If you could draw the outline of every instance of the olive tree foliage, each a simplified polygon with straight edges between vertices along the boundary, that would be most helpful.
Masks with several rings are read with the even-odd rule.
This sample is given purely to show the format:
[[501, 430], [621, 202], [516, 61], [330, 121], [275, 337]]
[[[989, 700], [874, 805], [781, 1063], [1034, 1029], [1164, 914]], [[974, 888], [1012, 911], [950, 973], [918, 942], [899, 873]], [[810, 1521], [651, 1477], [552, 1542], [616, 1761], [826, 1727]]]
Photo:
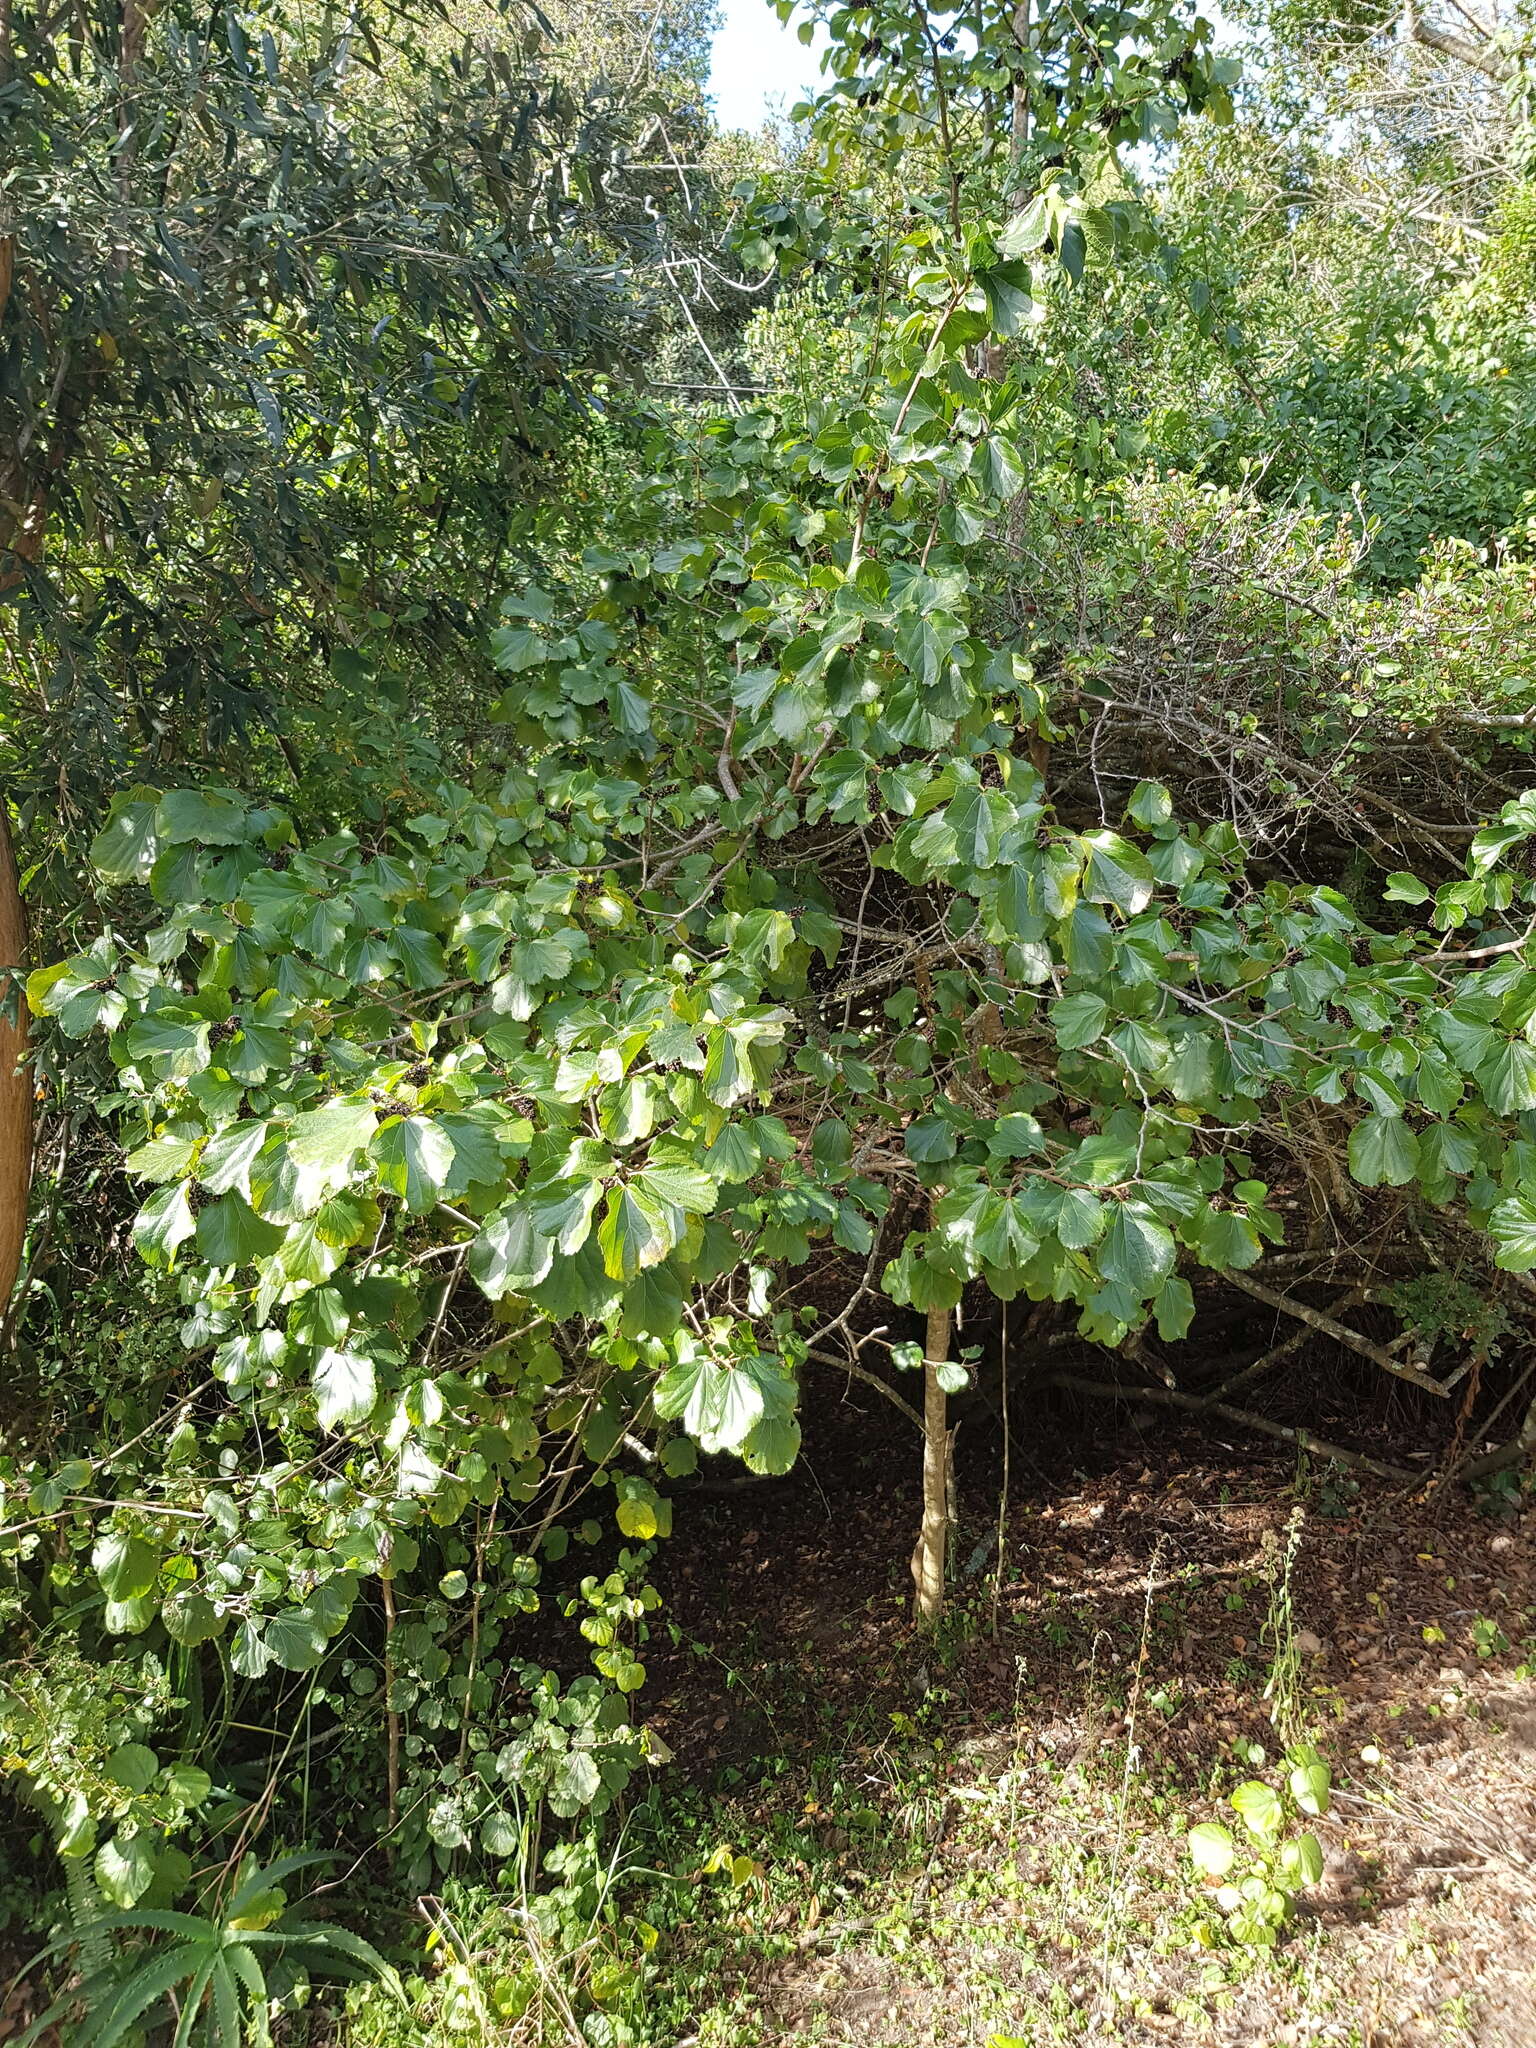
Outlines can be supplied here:
[[522, 0], [458, 11], [426, 1], [336, 9], [306, 0], [208, 8], [114, 0], [65, 12], [19, 0], [0, 16], [0, 626], [8, 661], [7, 774], [25, 825], [54, 812], [85, 823], [140, 762], [214, 764], [244, 733], [277, 728], [296, 768], [310, 718], [332, 735], [348, 708], [327, 695], [474, 672], [485, 606], [519, 537], [516, 507], [549, 489], [567, 436], [581, 433], [572, 380], [636, 362], [651, 315], [634, 282], [669, 181], [626, 171], [664, 122], [699, 125], [697, 8], [647, 9], [687, 61], [651, 49], [623, 9], [607, 17], [613, 62], [580, 4], [564, 9], [567, 36]]
[[[259, 1677], [380, 1670], [389, 1819], [414, 1859], [511, 1845], [518, 1800], [601, 1811], [648, 1752], [627, 1704], [645, 1678], [646, 1560], [700, 1451], [780, 1473], [796, 1458], [800, 1383], [819, 1364], [862, 1373], [917, 1419], [876, 1363], [921, 1369], [926, 1516], [914, 1564], [920, 1620], [935, 1620], [944, 1586], [946, 1396], [966, 1381], [949, 1322], [965, 1294], [1059, 1306], [1100, 1351], [1187, 1335], [1207, 1280], [1246, 1282], [1284, 1232], [1265, 1174], [1274, 1133], [1323, 1134], [1335, 1172], [1454, 1212], [1510, 1273], [1536, 1267], [1536, 970], [1528, 961], [1531, 885], [1517, 865], [1536, 807], [1516, 797], [1438, 888], [1398, 873], [1379, 929], [1336, 890], [1262, 867], [1231, 823], [1181, 816], [1163, 781], [1099, 782], [1058, 803], [1054, 754], [1099, 715], [1002, 616], [987, 586], [1033, 471], [1025, 372], [1036, 331], [1071, 316], [1079, 279], [1151, 241], [1112, 154], [1230, 102], [1204, 26], [1176, 12], [901, 8], [830, 10], [833, 54], [806, 175], [753, 196], [739, 228], [747, 260], [842, 265], [861, 347], [847, 383], [707, 416], [618, 420], [601, 524], [510, 591], [492, 641], [501, 690], [472, 768], [322, 831], [237, 786], [144, 784], [121, 795], [92, 855], [116, 908], [91, 945], [32, 976], [30, 1003], [64, 1038], [105, 1045], [141, 1256], [180, 1292], [192, 1367], [164, 1421], [174, 1455], [103, 1443], [17, 1473], [30, 1523], [90, 1549], [106, 1631]], [[590, 1644], [595, 1675], [562, 1684], [520, 1657], [516, 1623], [554, 1589]], [[1361, 1339], [1379, 1364], [1435, 1394], [1423, 1366]], [[573, 1584], [561, 1566], [574, 1542], [605, 1560]]]

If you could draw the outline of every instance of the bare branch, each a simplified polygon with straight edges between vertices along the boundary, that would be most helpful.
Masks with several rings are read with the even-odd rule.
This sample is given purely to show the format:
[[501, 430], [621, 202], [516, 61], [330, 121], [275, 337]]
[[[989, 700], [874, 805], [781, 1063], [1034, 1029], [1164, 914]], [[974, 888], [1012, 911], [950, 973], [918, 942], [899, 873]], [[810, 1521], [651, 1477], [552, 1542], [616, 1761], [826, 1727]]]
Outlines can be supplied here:
[[1488, 43], [1477, 44], [1457, 33], [1434, 26], [1423, 19], [1415, 0], [1408, 0], [1404, 16], [1411, 38], [1421, 45], [1469, 66], [1499, 84], [1513, 84], [1519, 77], [1519, 67], [1515, 61]]
[[1386, 1479], [1415, 1483], [1423, 1476], [1401, 1466], [1390, 1465], [1349, 1450], [1304, 1429], [1282, 1424], [1249, 1410], [1161, 1387], [1127, 1387], [1115, 1382], [1099, 1382], [1070, 1373], [1056, 1373], [1040, 1384], [1059, 1387], [1098, 1398], [1116, 1399], [1133, 1404], [1145, 1402], [1172, 1406], [1191, 1413], [1214, 1416], [1284, 1441], [1295, 1443], [1318, 1457]]
[[1267, 1288], [1246, 1274], [1233, 1270], [1224, 1275], [1228, 1281], [1259, 1300], [1358, 1352], [1387, 1372], [1441, 1398], [1446, 1398], [1446, 1389], [1431, 1377], [1406, 1364], [1381, 1347], [1321, 1311]]
[[894, 1406], [921, 1432], [924, 1427], [923, 1418], [913, 1406], [891, 1386], [869, 1370], [849, 1357], [813, 1349], [807, 1354], [811, 1359], [834, 1370], [846, 1373], [872, 1388]]

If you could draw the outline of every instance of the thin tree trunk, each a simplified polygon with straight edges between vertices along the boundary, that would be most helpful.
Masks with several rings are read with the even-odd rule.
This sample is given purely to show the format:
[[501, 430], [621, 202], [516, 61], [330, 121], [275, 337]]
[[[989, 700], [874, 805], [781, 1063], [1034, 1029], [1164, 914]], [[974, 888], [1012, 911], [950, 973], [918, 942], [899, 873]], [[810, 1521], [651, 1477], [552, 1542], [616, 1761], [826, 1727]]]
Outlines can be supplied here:
[[[4, 1315], [19, 1271], [24, 1246], [33, 1149], [33, 1093], [31, 1073], [19, 1065], [27, 1047], [26, 1012], [22, 1003], [15, 1026], [0, 1022], [0, 1316]], [[4, 798], [0, 794], [0, 965], [21, 965], [26, 951], [26, 927]], [[0, 237], [0, 320], [5, 314], [14, 280], [16, 237], [8, 233]], [[9, 79], [11, 66], [12, 0], [0, 0], [0, 85]], [[26, 559], [28, 534], [24, 518], [20, 523], [20, 545], [13, 546], [15, 521], [0, 512], [0, 557], [12, 552]], [[0, 495], [11, 496], [10, 464], [0, 449]], [[0, 591], [8, 588], [13, 580], [0, 559]], [[15, 485], [20, 487], [22, 470], [18, 459]]]
[[1458, 1475], [1469, 1482], [1520, 1464], [1536, 1454], [1536, 1401], [1533, 1401], [1527, 1411], [1522, 1427], [1515, 1437], [1494, 1451], [1479, 1457], [1461, 1467]]
[[[1021, 158], [1029, 138], [1030, 104], [1028, 89], [1022, 78], [1015, 83], [1011, 113], [1011, 153], [1014, 164]], [[1019, 0], [1013, 19], [1013, 32], [1022, 49], [1027, 51], [1031, 22], [1031, 0]]]
[[[136, 76], [144, 46], [147, 10], [142, 0], [126, 0], [121, 12], [118, 69], [118, 148], [119, 188], [125, 202], [132, 202], [132, 161], [136, 153], [137, 129], [134, 108]], [[118, 261], [126, 261], [126, 249]]]
[[[0, 556], [14, 556], [23, 563], [33, 558], [27, 542], [36, 522], [31, 515], [29, 479], [20, 442], [0, 444]], [[15, 280], [17, 238], [14, 233], [0, 234], [0, 322], [3, 322]], [[0, 0], [0, 86], [7, 82], [9, 71], [10, 0]], [[10, 589], [25, 571], [0, 566], [0, 594]]]
[[933, 1308], [928, 1311], [924, 1368], [923, 1509], [921, 1527], [911, 1566], [915, 1586], [914, 1617], [919, 1627], [932, 1629], [942, 1618], [950, 1515], [950, 1467], [947, 1396], [939, 1380], [938, 1367], [948, 1361], [952, 1317], [948, 1308]]
[[396, 1849], [393, 1839], [398, 1820], [401, 1740], [400, 1718], [393, 1702], [395, 1670], [393, 1637], [396, 1623], [396, 1614], [392, 1582], [393, 1564], [386, 1556], [381, 1584], [385, 1621], [383, 1653], [383, 1694], [386, 1729], [386, 1819], [387, 1853], [392, 1860]]
[[[26, 1012], [22, 1005], [15, 1025], [0, 1021], [0, 1312], [6, 1307], [17, 1278], [24, 1248], [33, 1151], [33, 1084], [30, 1070], [20, 1064], [27, 1047]], [[0, 798], [0, 965], [15, 966], [23, 963], [26, 947], [26, 925], [4, 804]]]

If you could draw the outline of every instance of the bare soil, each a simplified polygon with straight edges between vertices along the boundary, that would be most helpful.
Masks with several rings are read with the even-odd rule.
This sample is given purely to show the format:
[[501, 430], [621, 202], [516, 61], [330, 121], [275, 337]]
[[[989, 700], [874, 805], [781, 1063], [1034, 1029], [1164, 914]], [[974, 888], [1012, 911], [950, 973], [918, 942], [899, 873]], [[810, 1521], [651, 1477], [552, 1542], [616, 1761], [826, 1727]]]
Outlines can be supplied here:
[[[1016, 1429], [999, 1571], [997, 1445], [963, 1454], [954, 1610], [936, 1641], [913, 1635], [906, 1566], [917, 1518], [916, 1447], [869, 1413], [817, 1421], [807, 1467], [782, 1483], [681, 1508], [689, 1529], [662, 1584], [678, 1641], [651, 1648], [648, 1716], [695, 1782], [715, 1788], [732, 1829], [803, 1866], [803, 1882], [741, 1916], [741, 1937], [719, 1978], [719, 2011], [692, 2037], [705, 2044], [858, 2043], [863, 2048], [965, 2048], [1087, 2040], [1135, 2045], [1184, 2038], [1254, 2048], [1323, 2041], [1359, 2048], [1536, 2048], [1536, 1682], [1536, 1566], [1529, 1517], [1491, 1518], [1458, 1493], [1414, 1497], [1307, 1468], [1276, 1444], [1224, 1443], [1198, 1431], [1099, 1427], [1091, 1443]], [[1337, 1798], [1318, 1826], [1326, 1867], [1277, 1956], [1198, 1948], [1190, 1938], [1202, 1915], [1180, 1836], [1255, 1769], [1237, 1746], [1279, 1751], [1275, 1714], [1312, 1733], [1331, 1762]]]

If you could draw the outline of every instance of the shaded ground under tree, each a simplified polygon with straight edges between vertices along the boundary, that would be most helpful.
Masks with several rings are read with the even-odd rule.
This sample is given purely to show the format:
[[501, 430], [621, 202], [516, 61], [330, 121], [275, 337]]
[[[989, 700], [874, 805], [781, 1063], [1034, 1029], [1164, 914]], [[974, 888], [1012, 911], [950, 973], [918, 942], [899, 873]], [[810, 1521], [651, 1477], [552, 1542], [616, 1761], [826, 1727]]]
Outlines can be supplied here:
[[[675, 1973], [700, 1972], [699, 2042], [844, 2041], [898, 2048], [1004, 2040], [1149, 2043], [1179, 2036], [1235, 2044], [1321, 2042], [1526, 2048], [1536, 1977], [1536, 1572], [1520, 1524], [1478, 1512], [1461, 1495], [1409, 1496], [1253, 1441], [1098, 1408], [1081, 1418], [1037, 1411], [1016, 1427], [1001, 1574], [997, 1568], [999, 1449], [980, 1425], [960, 1463], [960, 1578], [945, 1631], [927, 1654], [914, 1651], [905, 1558], [917, 1496], [917, 1458], [896, 1417], [839, 1431], [830, 1388], [802, 1470], [770, 1487], [690, 1505], [693, 1540], [664, 1567], [672, 1649], [652, 1653], [653, 1723], [674, 1747], [715, 1832], [764, 1864], [734, 1915], [701, 1901], [697, 1933], [678, 1937]], [[1278, 1707], [1315, 1727], [1339, 1790], [1321, 1831], [1327, 1871], [1276, 1965], [1247, 1968], [1190, 1944], [1195, 1896], [1180, 1835], [1254, 1768], [1236, 1746], [1259, 1743], [1274, 1759]], [[1333, 1390], [1336, 1427], [1390, 1436], [1343, 1380]]]

